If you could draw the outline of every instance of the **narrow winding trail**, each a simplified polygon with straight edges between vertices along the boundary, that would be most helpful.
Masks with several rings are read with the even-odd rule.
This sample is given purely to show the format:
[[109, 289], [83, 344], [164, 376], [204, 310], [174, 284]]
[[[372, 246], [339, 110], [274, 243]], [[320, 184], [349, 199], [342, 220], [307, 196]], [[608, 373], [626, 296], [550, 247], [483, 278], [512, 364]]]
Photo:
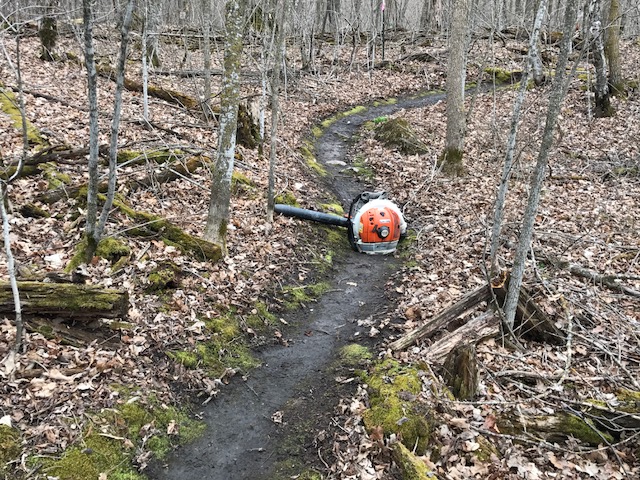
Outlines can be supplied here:
[[[278, 462], [292, 455], [292, 445], [285, 446], [286, 434], [281, 434], [271, 417], [276, 411], [287, 411], [287, 405], [298, 402], [296, 413], [288, 417], [285, 412], [283, 430], [313, 430], [313, 419], [322, 417], [321, 409], [332, 411], [336, 382], [326, 372], [342, 346], [366, 336], [366, 330], [357, 335], [357, 321], [387, 308], [384, 289], [386, 280], [400, 266], [394, 256], [368, 256], [348, 250], [345, 234], [345, 252], [335, 260], [335, 273], [331, 280], [331, 290], [307, 308], [284, 317], [289, 323], [301, 325], [296, 332], [290, 332], [291, 341], [287, 347], [278, 346], [265, 349], [259, 356], [264, 366], [252, 371], [247, 381], [236, 378], [204, 409], [203, 418], [208, 427], [203, 437], [173, 453], [164, 463], [152, 465], [145, 473], [153, 480], [235, 480], [269, 478]], [[332, 166], [328, 161], [346, 159], [351, 140], [365, 121], [404, 109], [435, 103], [445, 97], [442, 93], [403, 99], [394, 104], [369, 107], [366, 111], [347, 116], [333, 123], [316, 142], [317, 159], [326, 166], [331, 189], [344, 206], [348, 206], [353, 198], [368, 187], [355, 178], [340, 173], [341, 167]]]

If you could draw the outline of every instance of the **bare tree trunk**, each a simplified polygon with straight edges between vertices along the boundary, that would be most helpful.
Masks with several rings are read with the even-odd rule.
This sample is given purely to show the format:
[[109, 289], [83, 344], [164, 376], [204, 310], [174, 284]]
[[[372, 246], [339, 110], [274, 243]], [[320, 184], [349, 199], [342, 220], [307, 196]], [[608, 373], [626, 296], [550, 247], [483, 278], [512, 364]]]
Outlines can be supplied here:
[[203, 53], [204, 75], [204, 102], [203, 106], [206, 118], [209, 118], [211, 110], [210, 109], [210, 103], [212, 94], [211, 79], [211, 43], [210, 39], [211, 25], [211, 0], [202, 0], [203, 16], [203, 22], [202, 26], [203, 32]]
[[88, 89], [90, 117], [90, 132], [89, 183], [87, 197], [87, 222], [86, 226], [87, 242], [87, 261], [91, 260], [103, 233], [110, 211], [115, 193], [117, 166], [117, 144], [122, 101], [126, 61], [130, 30], [133, 13], [134, 0], [129, 0], [123, 12], [121, 28], [121, 41], [118, 62], [116, 69], [116, 89], [114, 101], [114, 110], [111, 127], [111, 136], [109, 154], [109, 167], [108, 188], [105, 202], [100, 217], [96, 220], [97, 215], [98, 191], [98, 119], [97, 90], [97, 76], [94, 55], [92, 30], [93, 26], [91, 0], [83, 0], [83, 12], [85, 44], [85, 63], [88, 75]]
[[620, 5], [619, 0], [610, 0], [610, 6], [607, 21], [607, 26], [605, 30], [605, 51], [607, 60], [609, 67], [609, 84], [614, 95], [624, 92], [625, 88], [624, 80], [622, 73], [619, 48], [621, 24]]
[[513, 107], [511, 124], [509, 136], [507, 143], [504, 163], [501, 181], [496, 199], [491, 237], [490, 256], [490, 272], [492, 278], [499, 273], [500, 268], [498, 264], [498, 252], [500, 241], [500, 236], [509, 181], [512, 169], [516, 143], [518, 128], [521, 116], [521, 109], [526, 95], [529, 71], [537, 52], [531, 47], [538, 44], [541, 26], [546, 12], [546, 6], [547, 0], [541, 0], [538, 8], [530, 38], [528, 57], [520, 83], [519, 92]]
[[614, 116], [614, 110], [610, 101], [610, 93], [607, 76], [607, 68], [603, 38], [604, 33], [602, 29], [602, 6], [600, 0], [593, 1], [593, 10], [591, 18], [591, 23], [590, 34], [593, 40], [592, 52], [594, 65], [596, 74], [595, 91], [595, 116], [598, 118]]
[[5, 206], [5, 202], [6, 190], [4, 182], [0, 182], [0, 214], [2, 218], [3, 232], [3, 240], [5, 248], [5, 252], [7, 257], [7, 266], [12, 293], [15, 312], [16, 336], [14, 346], [14, 352], [17, 353], [21, 350], [23, 344], [24, 330], [24, 326], [22, 316], [22, 310], [15, 270], [15, 263], [11, 248], [10, 229], [7, 212]]
[[87, 193], [87, 204], [86, 225], [85, 229], [88, 245], [87, 263], [91, 260], [97, 246], [97, 237], [96, 232], [98, 185], [98, 136], [99, 132], [98, 117], [99, 113], [97, 95], [97, 72], [95, 62], [95, 54], [93, 42], [93, 16], [91, 0], [83, 0], [84, 46], [85, 65], [87, 72], [87, 86], [89, 106], [89, 148], [88, 171], [89, 177]]
[[19, 290], [15, 273], [15, 263], [11, 247], [10, 226], [9, 227], [8, 214], [5, 205], [7, 190], [6, 186], [20, 176], [29, 151], [28, 127], [25, 106], [21, 68], [20, 35], [16, 35], [16, 63], [14, 67], [9, 56], [5, 53], [7, 62], [14, 71], [18, 92], [18, 109], [20, 114], [22, 135], [22, 153], [14, 173], [5, 181], [0, 180], [0, 216], [2, 220], [3, 228], [3, 241], [7, 258], [7, 266], [12, 293], [15, 314], [16, 330], [16, 336], [14, 345], [13, 354], [19, 353], [23, 346], [24, 332], [24, 328]]
[[233, 171], [239, 99], [240, 75], [240, 64], [243, 45], [243, 22], [244, 4], [243, 0], [229, 0], [226, 6], [226, 35], [221, 99], [220, 122], [220, 127], [215, 169], [213, 175], [209, 208], [204, 238], [220, 246], [226, 255], [226, 236], [229, 219], [229, 212], [231, 188], [231, 179]]
[[121, 29], [121, 40], [120, 49], [116, 73], [116, 86], [114, 102], [114, 108], [110, 136], [108, 189], [104, 205], [96, 229], [95, 233], [96, 246], [101, 238], [112, 206], [115, 193], [117, 177], [117, 147], [122, 104], [122, 94], [124, 87], [124, 81], [131, 23], [134, 4], [134, 0], [128, 0], [123, 15]]
[[510, 282], [504, 309], [505, 319], [505, 326], [509, 332], [513, 331], [515, 316], [527, 257], [530, 247], [534, 224], [550, 150], [552, 145], [554, 131], [562, 101], [565, 97], [569, 79], [566, 74], [566, 66], [571, 48], [572, 34], [575, 27], [578, 0], [568, 0], [565, 11], [565, 19], [560, 51], [555, 71], [555, 75], [547, 113], [546, 123], [536, 165], [532, 177], [529, 197], [525, 211], [520, 235], [516, 250]]
[[161, 5], [151, 1], [150, 4], [145, 4], [145, 30], [147, 33], [147, 44], [144, 50], [148, 61], [155, 69], [161, 66], [160, 56], [159, 36], [158, 34], [161, 10]]
[[449, 58], [447, 66], [447, 74], [446, 85], [447, 97], [446, 112], [447, 118], [446, 141], [445, 149], [440, 158], [440, 163], [445, 173], [456, 176], [464, 173], [463, 160], [466, 120], [464, 101], [465, 96], [466, 58], [470, 4], [470, 0], [455, 0], [452, 9], [452, 15], [449, 39]]
[[279, 96], [280, 78], [285, 49], [284, 41], [285, 23], [288, 5], [287, 0], [283, 0], [280, 10], [278, 14], [278, 19], [274, 28], [277, 28], [277, 34], [274, 48], [275, 52], [274, 57], [274, 66], [272, 70], [271, 89], [271, 120], [270, 153], [268, 183], [267, 202], [267, 222], [272, 224], [275, 200], [274, 201], [275, 178], [276, 159], [277, 143], [277, 135], [279, 111]]
[[143, 119], [146, 124], [149, 125], [149, 109], [148, 86], [148, 60], [147, 56], [148, 40], [148, 5], [145, 0], [144, 5], [143, 19], [142, 40], [142, 53], [141, 57], [142, 69], [143, 104]]

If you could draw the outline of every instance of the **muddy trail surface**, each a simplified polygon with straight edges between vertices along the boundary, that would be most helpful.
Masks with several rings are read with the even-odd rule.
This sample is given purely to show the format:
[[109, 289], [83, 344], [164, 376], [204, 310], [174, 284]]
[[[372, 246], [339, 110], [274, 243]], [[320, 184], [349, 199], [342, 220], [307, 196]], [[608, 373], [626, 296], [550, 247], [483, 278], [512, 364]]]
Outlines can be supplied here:
[[[344, 252], [335, 257], [330, 290], [306, 308], [284, 316], [285, 321], [297, 327], [287, 333], [288, 345], [268, 347], [258, 354], [263, 366], [252, 371], [246, 381], [236, 377], [201, 413], [208, 427], [203, 437], [171, 454], [164, 462], [152, 464], [145, 473], [153, 480], [233, 480], [273, 478], [280, 472], [287, 472], [318, 464], [317, 434], [327, 427], [340, 395], [348, 395], [348, 389], [354, 387], [337, 383], [334, 377], [339, 374], [335, 362], [343, 345], [355, 342], [369, 343], [367, 323], [358, 327], [358, 321], [377, 316], [385, 311], [389, 303], [385, 295], [385, 282], [398, 269], [399, 261], [392, 256], [371, 256], [350, 251], [345, 233]], [[340, 118], [328, 127], [315, 143], [317, 160], [327, 167], [327, 189], [331, 190], [347, 209], [355, 196], [370, 188], [352, 175], [344, 172], [344, 165], [331, 164], [336, 160], [348, 161], [347, 156], [354, 137], [365, 121], [406, 109], [434, 103], [444, 98], [443, 94], [430, 94], [402, 99], [395, 103], [368, 107], [365, 111]]]

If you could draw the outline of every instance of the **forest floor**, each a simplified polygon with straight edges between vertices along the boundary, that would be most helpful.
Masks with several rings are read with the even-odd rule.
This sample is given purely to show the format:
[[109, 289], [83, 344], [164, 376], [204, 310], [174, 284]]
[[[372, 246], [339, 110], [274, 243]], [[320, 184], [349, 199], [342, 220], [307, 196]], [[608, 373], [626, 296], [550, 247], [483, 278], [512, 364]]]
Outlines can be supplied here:
[[[555, 346], [524, 339], [525, 350], [513, 350], [494, 338], [477, 344], [481, 389], [473, 401], [453, 401], [441, 391], [438, 364], [429, 360], [429, 348], [437, 338], [425, 339], [399, 353], [385, 346], [485, 282], [484, 266], [495, 193], [501, 172], [515, 89], [503, 88], [471, 95], [465, 156], [466, 176], [444, 177], [435, 165], [445, 136], [445, 102], [399, 111], [378, 121], [404, 117], [424, 145], [422, 153], [405, 154], [376, 140], [375, 129], [362, 129], [344, 160], [344, 172], [324, 178], [313, 171], [301, 150], [312, 137], [312, 127], [330, 115], [401, 95], [444, 88], [446, 48], [430, 38], [399, 38], [387, 51], [388, 63], [370, 72], [365, 67], [363, 46], [352, 63], [340, 49], [326, 47], [313, 74], [290, 71], [283, 95], [276, 190], [294, 196], [303, 207], [321, 209], [344, 201], [330, 187], [332, 179], [355, 173], [364, 186], [388, 191], [403, 208], [412, 233], [399, 259], [402, 268], [385, 280], [387, 306], [366, 324], [368, 342], [378, 342], [374, 357], [396, 359], [400, 368], [418, 370], [419, 391], [398, 392], [429, 415], [430, 445], [418, 453], [421, 462], [442, 478], [633, 478], [640, 475], [637, 416], [618, 409], [639, 400], [640, 244], [638, 239], [640, 183], [640, 95], [637, 88], [614, 100], [615, 118], [593, 119], [587, 83], [594, 75], [585, 63], [571, 87], [563, 108], [538, 217], [527, 286], [548, 315], [570, 336], [566, 344]], [[10, 453], [5, 477], [136, 478], [127, 465], [113, 465], [113, 457], [86, 460], [104, 444], [115, 444], [143, 474], [153, 452], [165, 454], [185, 438], [192, 424], [173, 407], [191, 398], [198, 412], [243, 376], [254, 375], [255, 357], [237, 345], [242, 336], [254, 348], [286, 345], [293, 332], [286, 324], [286, 308], [309, 308], [327, 288], [325, 281], [352, 265], [335, 250], [349, 247], [326, 231], [299, 221], [277, 217], [272, 226], [264, 220], [268, 159], [240, 146], [227, 257], [216, 263], [199, 261], [156, 239], [125, 236], [133, 222], [119, 211], [111, 214], [107, 235], [121, 239], [129, 249], [119, 266], [99, 257], [89, 267], [89, 283], [128, 291], [131, 304], [127, 320], [94, 327], [94, 342], [70, 341], [64, 332], [75, 327], [57, 318], [57, 333], [29, 331], [26, 352], [14, 358], [9, 352], [16, 332], [11, 318], [0, 323], [0, 413], [3, 449]], [[189, 178], [135, 189], [133, 180], [153, 179], [164, 170], [148, 153], [170, 148], [179, 162], [215, 150], [216, 128], [195, 112], [157, 99], [150, 102], [151, 131], [143, 126], [141, 94], [125, 91], [119, 148], [139, 153], [145, 162], [121, 165], [119, 194], [138, 210], [161, 215], [193, 235], [202, 236], [208, 204], [208, 168], [199, 168]], [[87, 176], [83, 161], [59, 157], [54, 172], [19, 179], [9, 187], [11, 243], [21, 274], [36, 275], [63, 271], [83, 233], [84, 208], [81, 199], [64, 197], [52, 204], [41, 197], [61, 181], [69, 187]], [[363, 425], [374, 394], [353, 376], [354, 394], [340, 399], [328, 425], [312, 425], [319, 461], [310, 466], [324, 478], [359, 479], [396, 478], [399, 467], [389, 452], [400, 435]], [[71, 59], [50, 63], [40, 61], [36, 37], [21, 41], [21, 70], [28, 118], [41, 135], [40, 148], [56, 145], [78, 148], [87, 145], [88, 131], [84, 69]], [[549, 85], [528, 91], [504, 230], [503, 261], [508, 266], [542, 131]], [[512, 71], [522, 63], [514, 43], [492, 45], [477, 39], [470, 50], [469, 81], [477, 81], [485, 64]], [[551, 419], [558, 413], [589, 420], [597, 440], [560, 424], [553, 432], [501, 427], [502, 418]], [[0, 149], [5, 165], [22, 155], [22, 136], [10, 115], [0, 115]], [[180, 46], [164, 46], [163, 70], [199, 68], [199, 51], [189, 51], [184, 64]], [[110, 79], [100, 78], [101, 144], [107, 144], [114, 86]], [[547, 262], [552, 256], [613, 279], [628, 290], [612, 289]], [[154, 74], [152, 83], [197, 97], [200, 79]], [[589, 405], [627, 415], [631, 424], [614, 435], [599, 435], [603, 412], [590, 410]], [[624, 76], [638, 83], [639, 43], [622, 43]], [[180, 272], [168, 290], [150, 290], [154, 270], [169, 263]], [[64, 461], [78, 466], [80, 457], [93, 474], [67, 477]], [[103, 39], [96, 50], [113, 65], [116, 45]], [[58, 52], [80, 52], [75, 39], [60, 40]], [[21, 208], [34, 203], [49, 215], [33, 218]], [[4, 79], [14, 79], [12, 65], [3, 57], [0, 66]], [[5, 50], [15, 66], [15, 43], [5, 35]], [[17, 449], [3, 448], [9, 444], [8, 426], [18, 435]], [[247, 97], [259, 94], [259, 82], [246, 83]], [[430, 54], [420, 59], [406, 59], [406, 51]], [[134, 62], [127, 76], [139, 77]], [[139, 47], [131, 56], [139, 61]]]

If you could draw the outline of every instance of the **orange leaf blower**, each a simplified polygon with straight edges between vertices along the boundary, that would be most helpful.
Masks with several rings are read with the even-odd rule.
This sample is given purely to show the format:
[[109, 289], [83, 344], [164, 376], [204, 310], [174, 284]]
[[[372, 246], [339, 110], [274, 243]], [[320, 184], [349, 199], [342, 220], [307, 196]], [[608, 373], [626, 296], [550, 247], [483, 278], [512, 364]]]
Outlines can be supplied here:
[[400, 239], [406, 232], [407, 226], [399, 207], [387, 198], [386, 192], [363, 192], [355, 198], [351, 204], [348, 215], [344, 217], [276, 203], [274, 211], [283, 215], [310, 220], [325, 224], [347, 227], [348, 240], [355, 251], [371, 254], [384, 254], [393, 253], [396, 249]]

